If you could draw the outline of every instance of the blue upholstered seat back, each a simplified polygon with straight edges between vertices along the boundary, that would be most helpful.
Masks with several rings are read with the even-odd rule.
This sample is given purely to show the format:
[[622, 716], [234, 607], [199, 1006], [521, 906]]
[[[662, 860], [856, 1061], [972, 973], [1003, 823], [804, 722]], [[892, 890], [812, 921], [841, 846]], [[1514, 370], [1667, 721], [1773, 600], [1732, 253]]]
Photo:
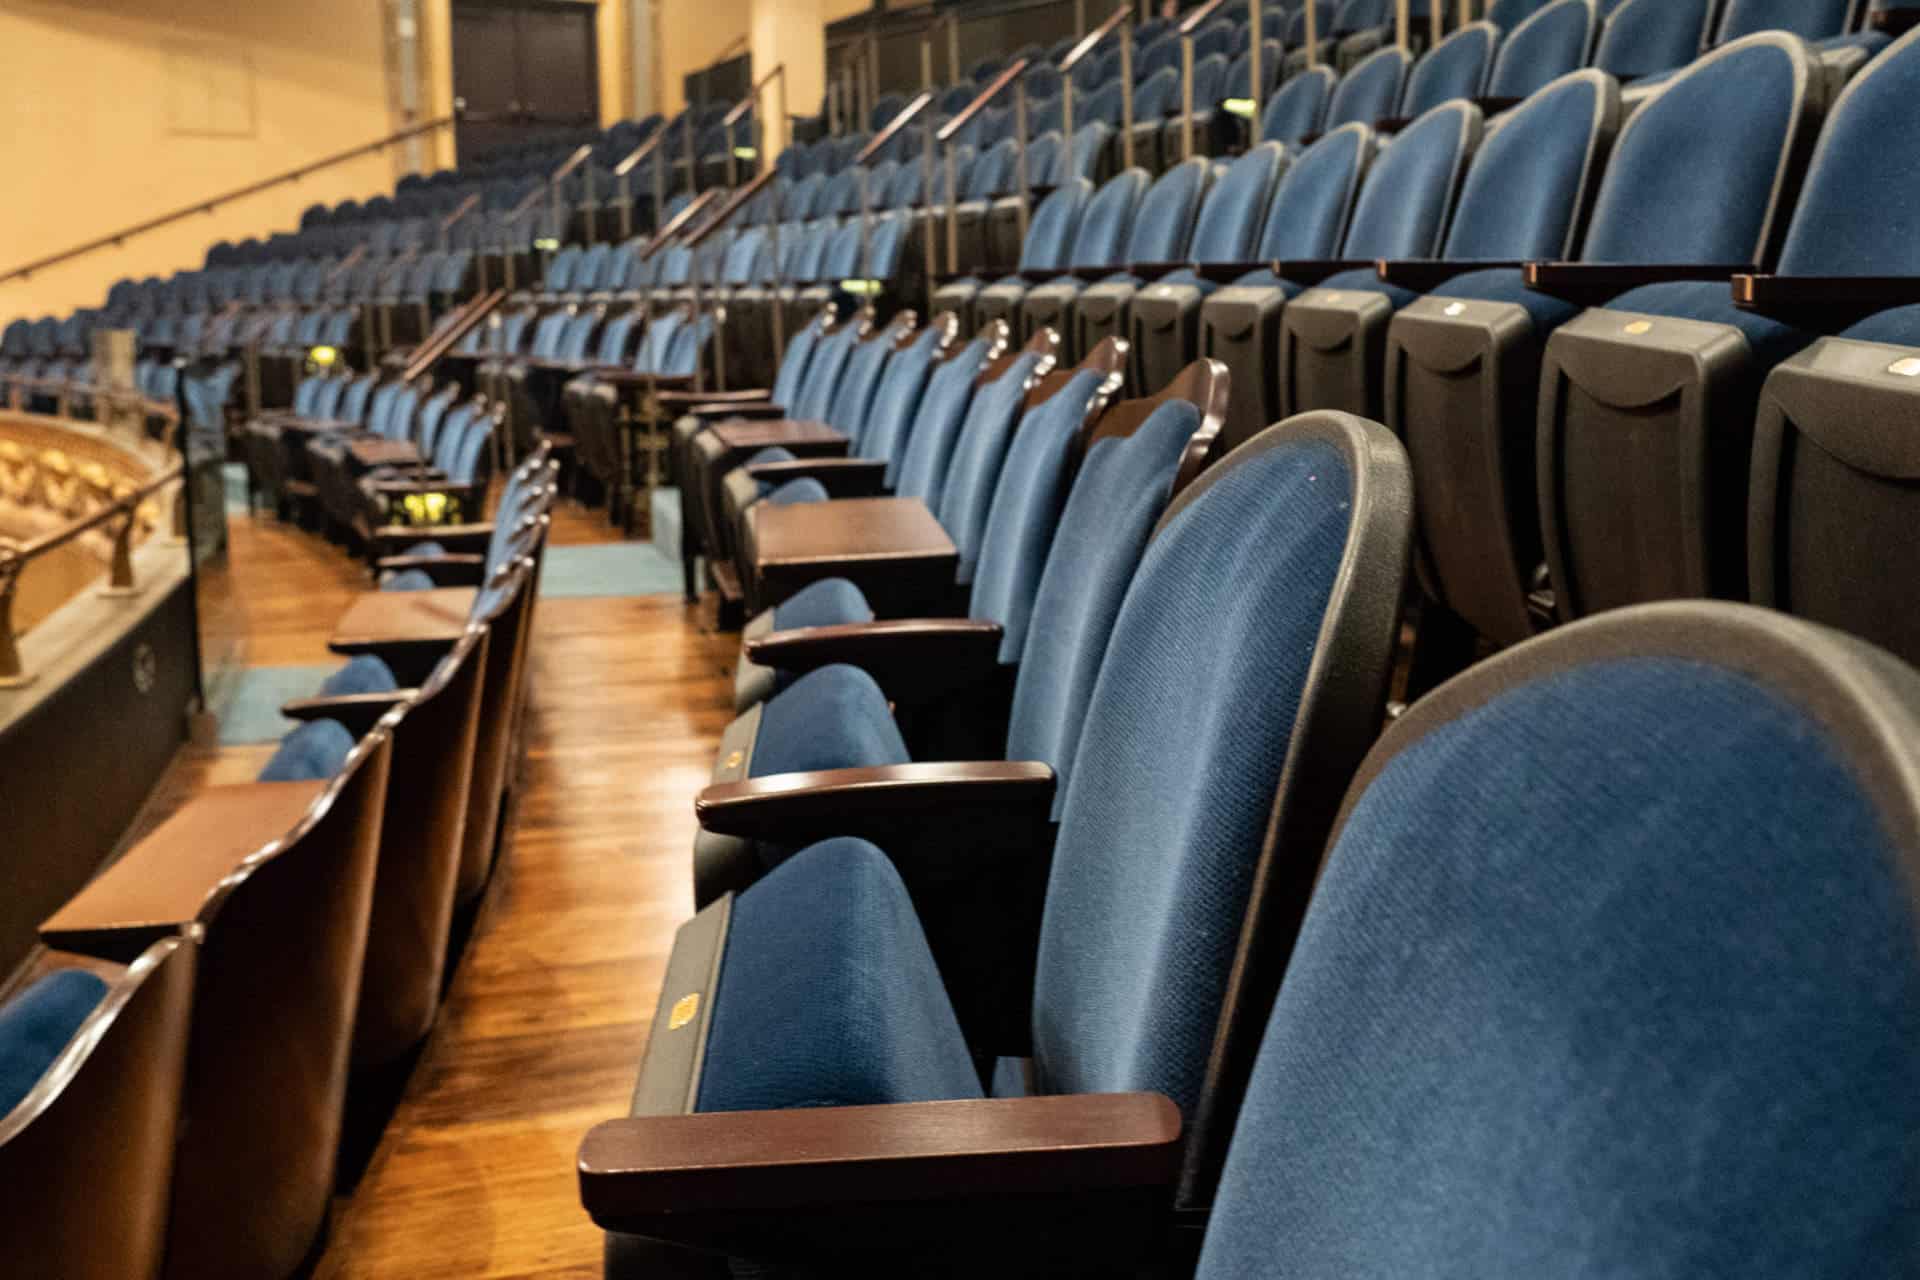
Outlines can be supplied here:
[[1456, 31], [1420, 58], [1409, 75], [1400, 109], [1401, 115], [1416, 117], [1451, 99], [1477, 97], [1483, 93], [1500, 40], [1500, 31], [1490, 23], [1482, 21], [1470, 24]]
[[[1070, 777], [1073, 753], [1115, 616], [1154, 524], [1164, 511], [1182, 452], [1200, 423], [1199, 411], [1189, 402], [1174, 401], [1160, 407], [1128, 438], [1103, 440], [1088, 450], [1053, 538], [1034, 598], [1011, 710], [1007, 759], [1048, 762], [1063, 778]], [[1064, 787], [1055, 803], [1064, 803]]]
[[544, 286], [548, 292], [564, 292], [572, 287], [575, 270], [583, 251], [579, 246], [567, 246], [555, 254], [548, 264], [544, 279]]
[[627, 310], [611, 317], [603, 328], [595, 353], [595, 363], [610, 366], [617, 365], [623, 360], [626, 345], [639, 315], [633, 310]]
[[1600, 22], [1594, 0], [1554, 0], [1509, 32], [1501, 47], [1486, 90], [1490, 96], [1524, 98], [1556, 79], [1586, 64]]
[[887, 461], [886, 482], [893, 485], [926, 389], [943, 335], [938, 325], [926, 325], [907, 348], [891, 355], [857, 444], [856, 456]]
[[1294, 1274], [1381, 1277], [1427, 1272], [1442, 1258], [1449, 1273], [1498, 1280], [1551, 1275], [1788, 1277], [1893, 1273], [1920, 1254], [1913, 1157], [1920, 1110], [1920, 926], [1916, 928], [1911, 831], [1886, 831], [1863, 782], [1826, 729], [1780, 686], [1704, 660], [1637, 656], [1600, 660], [1524, 680], [1402, 747], [1360, 796], [1326, 862], [1268, 1028], [1217, 1197], [1201, 1277], [1259, 1274], [1278, 1256]]
[[1363, 181], [1378, 147], [1371, 127], [1356, 124], [1340, 127], [1314, 143], [1294, 161], [1277, 182], [1257, 254], [1261, 260], [1322, 260], [1335, 258]]
[[891, 328], [885, 333], [875, 334], [856, 344], [846, 362], [825, 420], [832, 426], [848, 435], [856, 446], [873, 404], [874, 397], [893, 348], [892, 332]]
[[859, 323], [845, 323], [821, 339], [817, 345], [802, 388], [789, 413], [790, 418], [808, 421], [826, 421], [842, 376], [857, 344], [866, 329]]
[[1196, 50], [1196, 58], [1193, 69], [1193, 109], [1197, 113], [1209, 110], [1226, 95], [1227, 78], [1229, 67], [1228, 58], [1222, 53], [1211, 53], [1201, 58]]
[[1251, 256], [1263, 225], [1276, 179], [1286, 167], [1286, 151], [1280, 143], [1267, 142], [1254, 147], [1236, 160], [1210, 189], [1196, 221], [1186, 257], [1195, 262], [1243, 262]]
[[999, 621], [1003, 628], [999, 657], [1003, 663], [1017, 662], [1024, 646], [1034, 597], [1068, 493], [1074, 443], [1104, 379], [1097, 371], [1082, 370], [1024, 418], [1011, 441], [979, 545], [969, 606], [969, 616]]
[[1618, 97], [1613, 81], [1601, 73], [1589, 70], [1573, 73], [1523, 103], [1479, 146], [1466, 177], [1442, 256], [1457, 260], [1511, 260], [1564, 259], [1570, 256], [1579, 230], [1578, 218], [1594, 167], [1601, 164], [1617, 120]]
[[337, 721], [320, 719], [305, 722], [284, 736], [275, 752], [256, 778], [262, 782], [311, 781], [330, 778], [343, 766], [354, 745], [353, 735]]
[[791, 407], [797, 398], [817, 342], [825, 322], [825, 315], [821, 312], [792, 337], [778, 367], [772, 389], [772, 401], [778, 405]]
[[1615, 263], [1696, 262], [1759, 262], [1773, 221], [1782, 215], [1779, 185], [1793, 140], [1807, 111], [1806, 90], [1814, 71], [1803, 45], [1760, 35], [1713, 52], [1668, 83], [1623, 126], [1607, 168], [1581, 257], [1587, 261]]
[[1551, 0], [1495, 0], [1486, 13], [1487, 20], [1509, 33], [1549, 4]]
[[383, 436], [395, 440], [410, 439], [413, 422], [421, 399], [420, 389], [417, 385], [409, 383], [402, 386], [392, 401], [385, 427], [379, 431]]
[[1626, 0], [1609, 15], [1595, 50], [1592, 65], [1622, 78], [1654, 74], [1686, 65], [1693, 59], [1701, 46], [1712, 0]]
[[1148, 545], [1115, 624], [1069, 776], [1040, 942], [1033, 1016], [1035, 1077], [1046, 1092], [1158, 1091], [1191, 1115], [1199, 1093], [1279, 778], [1332, 587], [1349, 538], [1353, 479], [1340, 452], [1330, 444], [1298, 439], [1268, 447], [1224, 471]]
[[1797, 202], [1778, 268], [1782, 274], [1837, 275], [1920, 275], [1920, 222], [1920, 156], [1911, 145], [1889, 146], [1891, 140], [1904, 139], [1920, 89], [1920, 33], [1909, 32], [1854, 76], [1829, 114]]
[[1308, 135], [1320, 132], [1336, 81], [1335, 73], [1323, 64], [1301, 72], [1288, 80], [1273, 96], [1263, 113], [1261, 135], [1264, 140], [1295, 144]]
[[1180, 76], [1171, 66], [1163, 66], [1137, 81], [1134, 97], [1134, 115], [1136, 122], [1157, 120], [1177, 112], [1180, 96]]
[[335, 416], [341, 420], [357, 422], [364, 421], [368, 408], [369, 401], [374, 389], [375, 378], [372, 374], [349, 380], [341, 393]]
[[449, 480], [457, 484], [471, 484], [479, 479], [487, 460], [487, 448], [491, 439], [492, 419], [485, 415], [475, 415], [462, 433], [459, 446], [447, 471]]
[[959, 550], [956, 580], [962, 584], [971, 582], [986, 519], [1014, 431], [1021, 418], [1028, 381], [1041, 361], [1038, 355], [1028, 352], [1020, 354], [994, 381], [976, 391], [960, 429], [947, 470], [926, 500]]
[[[1239, 54], [1229, 68], [1222, 90], [1222, 98], [1249, 98], [1253, 96], [1251, 48]], [[1271, 91], [1284, 59], [1284, 51], [1278, 39], [1270, 39], [1263, 42], [1261, 71], [1263, 100]], [[1200, 105], [1196, 99], [1196, 111]]]
[[1410, 60], [1407, 54], [1398, 48], [1383, 48], [1370, 55], [1347, 73], [1333, 93], [1326, 116], [1326, 128], [1330, 130], [1343, 124], [1356, 122], [1370, 124], [1379, 119], [1395, 114], [1406, 77]]
[[1127, 243], [1124, 259], [1126, 263], [1179, 261], [1184, 255], [1201, 201], [1210, 180], [1209, 161], [1196, 156], [1171, 168], [1156, 181], [1140, 202]]
[[1482, 119], [1478, 106], [1458, 100], [1437, 107], [1404, 129], [1373, 163], [1357, 200], [1341, 253], [1349, 259], [1422, 258], [1433, 256], [1441, 242], [1450, 209], [1481, 135]]
[[1085, 178], [1071, 177], [1043, 200], [1034, 212], [1018, 265], [1023, 270], [1054, 269], [1069, 267], [1068, 256], [1084, 212], [1093, 195], [1093, 185]]
[[653, 315], [636, 349], [631, 366], [637, 372], [661, 373], [667, 364], [672, 342], [685, 321], [685, 314], [677, 308]]
[[980, 152], [960, 184], [962, 201], [987, 200], [1007, 190], [1014, 183], [1014, 167], [1017, 156], [1017, 145], [1014, 139], [1006, 138]]
[[1843, 34], [1853, 7], [1851, 0], [1728, 0], [1715, 38], [1722, 43], [1764, 30], [1785, 30], [1812, 40], [1823, 39]]
[[302, 379], [296, 389], [292, 407], [294, 414], [304, 418], [316, 416], [316, 407], [330, 380], [323, 375], [311, 375]]
[[704, 355], [713, 332], [714, 318], [708, 313], [693, 321], [682, 325], [674, 335], [660, 371], [663, 376], [691, 378]]
[[385, 435], [393, 410], [394, 402], [400, 392], [401, 384], [397, 381], [390, 381], [380, 386], [373, 392], [366, 411], [365, 426], [372, 432]]
[[415, 423], [414, 437], [422, 456], [431, 458], [447, 415], [458, 393], [458, 387], [450, 382], [445, 389], [429, 397], [421, 404]]
[[429, 457], [431, 465], [445, 473], [450, 469], [458, 455], [459, 444], [478, 410], [470, 403], [458, 406], [448, 413], [443, 421]]
[[534, 330], [530, 354], [537, 358], [551, 358], [557, 353], [562, 336], [570, 318], [566, 310], [556, 310], [541, 317]]
[[44, 975], [0, 1007], [0, 1118], [5, 1118], [34, 1087], [109, 992], [107, 985], [98, 975], [79, 969], [59, 969]]
[[1088, 205], [1075, 237], [1070, 255], [1070, 265], [1077, 267], [1112, 266], [1119, 262], [1135, 221], [1136, 210], [1151, 181], [1144, 169], [1134, 168], [1122, 172], [1101, 186]]
[[897, 472], [895, 490], [902, 497], [918, 497], [932, 506], [947, 468], [962, 422], [973, 397], [974, 381], [987, 361], [989, 342], [985, 337], [976, 339], [965, 348], [933, 369], [920, 403]]

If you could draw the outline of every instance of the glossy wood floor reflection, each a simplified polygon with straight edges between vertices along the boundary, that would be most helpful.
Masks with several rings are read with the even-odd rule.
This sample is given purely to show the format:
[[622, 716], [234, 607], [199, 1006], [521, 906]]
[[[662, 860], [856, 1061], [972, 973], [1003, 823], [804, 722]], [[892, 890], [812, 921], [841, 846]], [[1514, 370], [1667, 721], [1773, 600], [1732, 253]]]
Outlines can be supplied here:
[[[510, 837], [439, 1021], [365, 1174], [338, 1206], [318, 1277], [598, 1277], [601, 1237], [579, 1206], [572, 1161], [579, 1138], [597, 1120], [625, 1113], [673, 931], [691, 912], [692, 797], [707, 775], [719, 733], [730, 716], [730, 665], [738, 639], [706, 633], [697, 612], [670, 597], [541, 600], [532, 655], [529, 748]], [[324, 663], [331, 624], [366, 581], [364, 570], [312, 535], [262, 520], [234, 519], [233, 572], [245, 604], [250, 663]], [[189, 751], [169, 791], [252, 776], [267, 748]], [[604, 519], [564, 504], [553, 527], [557, 545], [609, 539]]]

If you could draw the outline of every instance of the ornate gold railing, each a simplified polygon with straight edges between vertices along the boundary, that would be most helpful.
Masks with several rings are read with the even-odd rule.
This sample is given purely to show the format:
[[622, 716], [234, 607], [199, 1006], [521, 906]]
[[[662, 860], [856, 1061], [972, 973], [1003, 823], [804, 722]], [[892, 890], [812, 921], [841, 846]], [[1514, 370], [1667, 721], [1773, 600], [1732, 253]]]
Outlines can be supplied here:
[[151, 532], [161, 523], [155, 498], [170, 485], [174, 486], [170, 531], [179, 538], [185, 535], [183, 467], [177, 462], [138, 485], [113, 475], [99, 460], [74, 463], [64, 450], [48, 448], [32, 452], [15, 441], [0, 440], [0, 499], [18, 507], [66, 518], [66, 524], [23, 542], [0, 541], [0, 688], [20, 687], [34, 678], [24, 670], [13, 621], [13, 602], [20, 577], [32, 563], [97, 530], [104, 530], [111, 545], [107, 583], [98, 590], [101, 595], [124, 596], [137, 592], [132, 555], [136, 534]]

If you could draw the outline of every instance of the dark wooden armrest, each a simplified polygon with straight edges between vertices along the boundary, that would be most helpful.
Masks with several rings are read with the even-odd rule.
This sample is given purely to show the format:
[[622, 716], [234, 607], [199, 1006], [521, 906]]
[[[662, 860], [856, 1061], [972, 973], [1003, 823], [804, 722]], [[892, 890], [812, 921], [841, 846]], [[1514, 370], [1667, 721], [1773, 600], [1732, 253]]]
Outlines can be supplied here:
[[342, 654], [374, 653], [384, 656], [390, 651], [446, 648], [456, 642], [468, 624], [476, 594], [473, 588], [443, 588], [416, 592], [365, 592], [358, 596], [337, 624], [328, 647]]
[[1873, 30], [1896, 38], [1905, 34], [1916, 26], [1920, 26], [1920, 7], [1899, 6], [1876, 10], [1870, 16], [1869, 22]]
[[1526, 288], [1587, 305], [1597, 305], [1643, 285], [1681, 281], [1726, 281], [1747, 270], [1747, 264], [1616, 264], [1565, 262], [1528, 262], [1523, 269]]
[[492, 539], [493, 527], [492, 522], [434, 526], [388, 525], [380, 527], [374, 535], [379, 548], [404, 547], [427, 541], [434, 541], [451, 552], [484, 552]]
[[1867, 314], [1920, 302], [1920, 276], [1790, 276], [1735, 274], [1731, 283], [1733, 301], [1739, 308], [1789, 318], [1796, 315], [1846, 313]]
[[377, 562], [376, 571], [380, 573], [418, 570], [425, 573], [437, 587], [479, 587], [485, 576], [485, 555], [469, 553], [449, 553], [441, 556], [400, 556], [386, 557]]
[[797, 846], [835, 835], [861, 835], [880, 839], [904, 825], [920, 825], [968, 808], [1013, 818], [1023, 814], [1046, 822], [1057, 781], [1051, 768], [1042, 763], [989, 761], [921, 764], [805, 772], [710, 785], [697, 794], [694, 807], [702, 828], [718, 833]]
[[439, 471], [430, 468], [423, 471], [410, 469], [402, 473], [388, 472], [372, 478], [372, 484], [377, 492], [399, 494], [435, 492], [472, 489], [478, 487], [474, 482], [460, 483], [449, 480]]
[[996, 678], [1003, 629], [999, 623], [984, 620], [923, 618], [887, 620], [796, 629], [774, 633], [746, 642], [746, 656], [753, 662], [800, 674], [836, 662], [856, 666], [872, 675], [893, 702], [921, 703], [957, 690], [979, 688]]
[[[761, 1241], [780, 1242], [801, 1259], [884, 1255], [890, 1252], [1002, 1250], [1035, 1237], [1009, 1228], [1036, 1218], [1055, 1249], [1137, 1248], [1165, 1222], [1182, 1149], [1182, 1116], [1170, 1099], [1152, 1094], [1088, 1094], [635, 1117], [605, 1122], [588, 1131], [577, 1162], [582, 1204], [601, 1227], [686, 1245], [755, 1254]], [[1061, 1212], [1071, 1202], [1081, 1213]]]
[[663, 405], [681, 407], [692, 404], [766, 403], [771, 397], [770, 389], [754, 388], [731, 391], [711, 391], [700, 393], [689, 390], [663, 390], [658, 397]]
[[883, 493], [886, 464], [883, 460], [845, 457], [824, 458], [798, 458], [791, 461], [751, 464], [746, 469], [753, 478], [777, 485], [801, 478], [812, 478], [820, 481], [832, 498], [877, 496]]
[[787, 408], [770, 401], [731, 403], [709, 403], [703, 400], [684, 409], [684, 414], [708, 420], [735, 418], [746, 420], [760, 420], [779, 419], [787, 416]]
[[224, 881], [253, 854], [292, 831], [328, 785], [324, 780], [215, 787], [202, 792], [98, 875], [40, 926], [40, 938], [50, 946], [113, 957], [135, 954], [160, 937], [181, 932], [204, 917], [224, 893]]
[[1490, 117], [1512, 109], [1520, 104], [1525, 99], [1509, 96], [1481, 96], [1469, 100], [1481, 109], [1485, 116]]
[[1428, 292], [1439, 288], [1457, 276], [1480, 270], [1501, 268], [1518, 269], [1526, 264], [1519, 262], [1420, 259], [1416, 260], [1380, 260], [1375, 263], [1376, 275], [1382, 282], [1417, 292]]
[[330, 718], [340, 723], [357, 738], [365, 736], [387, 712], [411, 699], [417, 690], [404, 688], [386, 692], [309, 697], [290, 700], [280, 706], [281, 714], [287, 718], [304, 722]]
[[355, 420], [291, 418], [281, 424], [284, 430], [302, 434], [325, 434], [347, 432], [360, 432], [364, 430], [363, 424]]

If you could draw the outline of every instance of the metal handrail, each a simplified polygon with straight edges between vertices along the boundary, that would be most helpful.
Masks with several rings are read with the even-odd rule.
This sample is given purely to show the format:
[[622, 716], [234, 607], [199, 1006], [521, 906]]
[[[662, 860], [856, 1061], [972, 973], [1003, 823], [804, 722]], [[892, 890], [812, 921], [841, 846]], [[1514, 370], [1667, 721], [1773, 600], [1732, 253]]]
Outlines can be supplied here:
[[[444, 218], [440, 222], [437, 228], [438, 243], [442, 252], [447, 248], [449, 235], [452, 229], [481, 205], [481, 195], [477, 191], [471, 194]], [[360, 247], [364, 248], [364, 241]]]
[[1208, 2], [1185, 17], [1175, 29], [1175, 34], [1182, 36], [1191, 35], [1202, 24], [1221, 8], [1226, 0], [1208, 0]]
[[420, 135], [452, 126], [461, 116], [455, 112], [388, 135], [371, 143], [363, 144], [143, 222], [123, 230], [0, 273], [0, 283], [27, 278], [34, 273], [105, 248], [121, 246], [129, 239], [199, 214], [209, 214], [222, 205], [283, 185], [294, 183], [309, 175], [369, 154], [376, 154], [392, 146]]
[[[722, 227], [744, 206], [771, 182], [776, 175], [770, 170], [759, 175], [733, 193], [713, 216], [685, 238], [685, 248], [696, 248], [712, 234]], [[718, 195], [716, 191], [708, 195]]]
[[401, 374], [402, 381], [410, 381], [427, 371], [505, 300], [505, 289], [496, 289], [471, 299], [455, 312], [457, 318], [445, 326], [439, 333], [417, 350]]
[[1063, 76], [1061, 97], [1063, 138], [1070, 148], [1074, 132], [1073, 111], [1074, 86], [1072, 72], [1108, 36], [1128, 23], [1132, 12], [1131, 5], [1122, 4], [1099, 27], [1088, 33], [1068, 52], [1058, 66]]
[[1016, 160], [1020, 189], [1020, 240], [1024, 243], [1029, 206], [1028, 174], [1026, 164], [1026, 133], [1024, 75], [1030, 60], [1021, 58], [1009, 65], [972, 101], [935, 134], [934, 141], [944, 147], [946, 176], [947, 268], [958, 273], [958, 213], [957, 164], [953, 138], [995, 98], [1010, 85], [1016, 86]]
[[923, 91], [913, 99], [869, 141], [854, 158], [853, 164], [864, 165], [897, 136], [921, 113], [933, 103], [934, 95], [929, 91]]
[[986, 106], [1027, 69], [1029, 63], [1027, 59], [1019, 59], [1005, 68], [964, 108], [947, 122], [936, 134], [936, 141], [944, 145], [982, 111]]
[[641, 254], [641, 261], [648, 260], [675, 238], [715, 200], [722, 194], [716, 189], [710, 189], [695, 196], [688, 205], [666, 223], [648, 244]]
[[[138, 507], [165, 486], [183, 479], [184, 465], [176, 462], [160, 475], [87, 516], [23, 544], [0, 545], [0, 688], [20, 687], [33, 678], [24, 672], [12, 623], [11, 606], [19, 578], [30, 562], [113, 520], [119, 520], [105, 595], [129, 595], [135, 591], [131, 554], [131, 533]], [[176, 500], [175, 533], [185, 532]]]

